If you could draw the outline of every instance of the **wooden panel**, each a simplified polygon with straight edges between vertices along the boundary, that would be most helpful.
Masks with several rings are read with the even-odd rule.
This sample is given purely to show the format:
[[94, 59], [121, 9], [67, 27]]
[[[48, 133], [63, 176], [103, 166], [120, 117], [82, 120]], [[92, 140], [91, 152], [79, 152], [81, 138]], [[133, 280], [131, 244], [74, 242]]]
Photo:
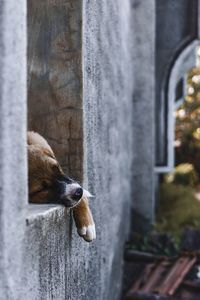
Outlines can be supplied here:
[[83, 141], [82, 116], [82, 95], [81, 40], [81, 8], [82, 2], [74, 0], [63, 1], [59, 0], [50, 1], [46, 0], [28, 0], [28, 125], [29, 129], [37, 131], [43, 135], [48, 140], [66, 173], [76, 179], [82, 181]]

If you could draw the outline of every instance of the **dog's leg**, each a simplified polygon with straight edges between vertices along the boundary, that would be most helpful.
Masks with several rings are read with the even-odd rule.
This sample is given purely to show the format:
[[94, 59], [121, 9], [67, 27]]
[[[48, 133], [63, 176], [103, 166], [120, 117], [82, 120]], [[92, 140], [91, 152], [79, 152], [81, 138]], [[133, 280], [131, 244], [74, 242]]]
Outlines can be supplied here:
[[95, 225], [88, 203], [88, 201], [86, 197], [84, 197], [78, 205], [74, 208], [73, 209], [73, 214], [75, 222], [77, 229], [78, 234], [82, 237], [87, 241], [89, 242], [95, 239], [96, 238], [96, 234]]

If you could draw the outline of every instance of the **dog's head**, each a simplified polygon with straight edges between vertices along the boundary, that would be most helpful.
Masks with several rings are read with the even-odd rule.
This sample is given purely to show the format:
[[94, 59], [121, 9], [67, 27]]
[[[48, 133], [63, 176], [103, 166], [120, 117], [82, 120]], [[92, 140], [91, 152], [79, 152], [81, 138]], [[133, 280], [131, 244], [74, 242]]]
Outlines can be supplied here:
[[78, 183], [71, 179], [65, 176], [59, 164], [56, 159], [54, 154], [51, 148], [45, 139], [37, 133], [33, 132], [28, 132], [28, 156], [29, 178], [29, 201], [33, 203], [53, 203], [62, 204], [68, 207], [72, 207], [78, 204], [81, 199], [83, 195], [86, 196], [90, 196], [89, 192], [83, 189]]

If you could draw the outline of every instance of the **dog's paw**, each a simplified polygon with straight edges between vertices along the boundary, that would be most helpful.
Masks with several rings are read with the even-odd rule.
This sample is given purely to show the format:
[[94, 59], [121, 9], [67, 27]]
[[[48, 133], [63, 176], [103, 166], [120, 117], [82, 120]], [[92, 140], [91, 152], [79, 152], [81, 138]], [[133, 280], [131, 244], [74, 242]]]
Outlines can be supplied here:
[[78, 233], [85, 241], [90, 242], [96, 239], [96, 234], [95, 225], [92, 214], [88, 205], [88, 201], [86, 197], [84, 196], [80, 202], [73, 210], [73, 214]]
[[96, 232], [95, 225], [93, 222], [93, 224], [86, 226], [80, 227], [82, 228], [77, 228], [77, 231], [80, 236], [84, 238], [85, 241], [90, 242], [94, 240], [95, 238], [96, 240]]

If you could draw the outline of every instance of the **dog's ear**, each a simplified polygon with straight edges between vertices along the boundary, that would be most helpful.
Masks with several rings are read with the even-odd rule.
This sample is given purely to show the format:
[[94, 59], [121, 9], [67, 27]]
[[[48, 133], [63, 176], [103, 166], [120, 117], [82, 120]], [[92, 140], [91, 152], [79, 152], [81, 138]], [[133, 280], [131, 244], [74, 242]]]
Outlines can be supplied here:
[[43, 150], [44, 154], [45, 154], [53, 158], [55, 158], [53, 151], [47, 141], [39, 134], [33, 131], [29, 131], [27, 135], [27, 142], [28, 146], [35, 145], [33, 146], [38, 146]]
[[94, 196], [88, 191], [84, 189], [83, 190], [83, 197], [89, 198], [93, 198]]

